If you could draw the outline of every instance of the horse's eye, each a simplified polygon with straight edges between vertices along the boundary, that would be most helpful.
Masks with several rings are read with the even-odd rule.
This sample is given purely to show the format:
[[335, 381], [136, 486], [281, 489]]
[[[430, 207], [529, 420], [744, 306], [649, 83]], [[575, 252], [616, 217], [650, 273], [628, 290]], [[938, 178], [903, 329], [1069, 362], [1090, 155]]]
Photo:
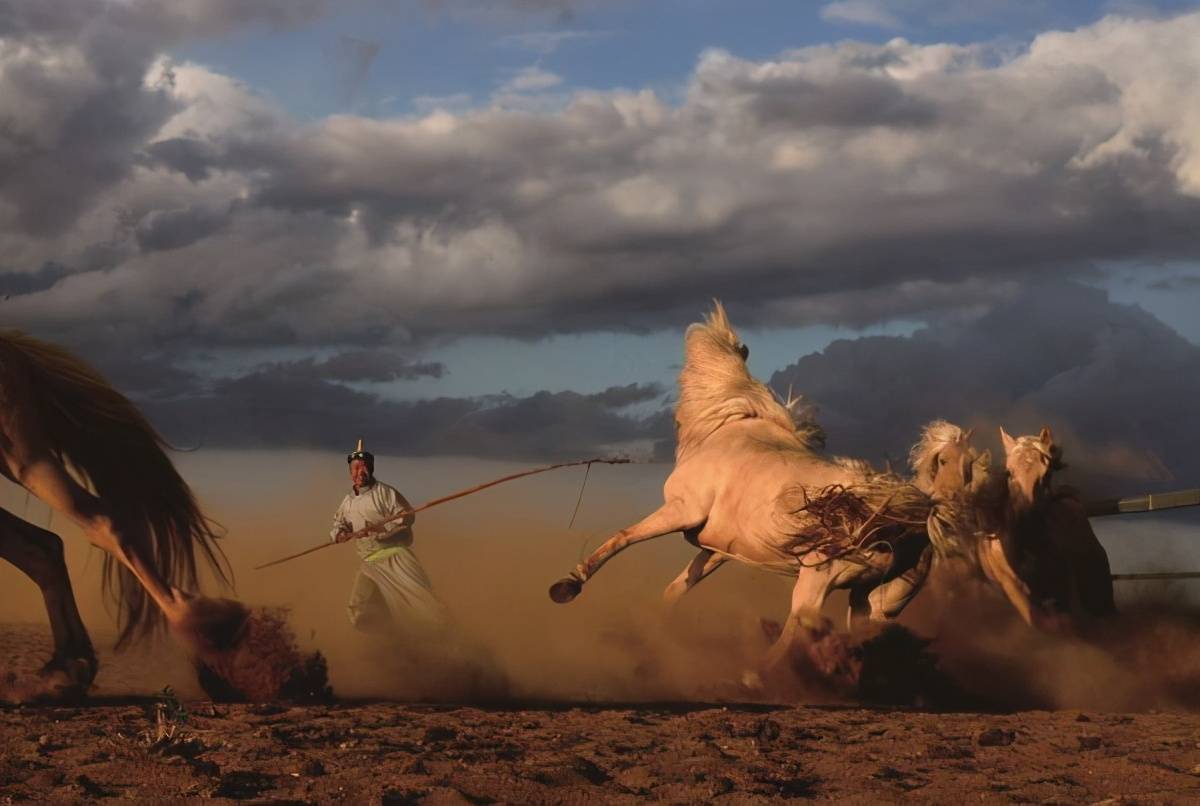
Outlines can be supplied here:
[[748, 347], [744, 344], [739, 344], [738, 348], [738, 353], [740, 354], [744, 361], [748, 360], [749, 351]]

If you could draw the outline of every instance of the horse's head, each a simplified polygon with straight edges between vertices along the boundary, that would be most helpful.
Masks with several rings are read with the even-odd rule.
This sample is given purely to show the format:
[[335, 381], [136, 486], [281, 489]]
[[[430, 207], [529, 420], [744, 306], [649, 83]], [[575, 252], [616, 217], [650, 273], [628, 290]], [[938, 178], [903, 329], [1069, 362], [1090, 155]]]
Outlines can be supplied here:
[[910, 465], [914, 474], [914, 484], [924, 492], [936, 498], [952, 497], [974, 489], [981, 473], [985, 473], [990, 460], [990, 453], [979, 454], [970, 443], [973, 429], [963, 430], [958, 426], [946, 421], [939, 420], [928, 424], [923, 430], [921, 439], [913, 448], [910, 454]]
[[1045, 500], [1049, 493], [1052, 473], [1063, 466], [1061, 460], [1061, 448], [1055, 444], [1049, 428], [1043, 427], [1039, 435], [1027, 435], [1014, 438], [1001, 427], [1000, 432], [1006, 455], [1005, 463], [1008, 479], [1009, 502], [1018, 510], [1029, 509]]

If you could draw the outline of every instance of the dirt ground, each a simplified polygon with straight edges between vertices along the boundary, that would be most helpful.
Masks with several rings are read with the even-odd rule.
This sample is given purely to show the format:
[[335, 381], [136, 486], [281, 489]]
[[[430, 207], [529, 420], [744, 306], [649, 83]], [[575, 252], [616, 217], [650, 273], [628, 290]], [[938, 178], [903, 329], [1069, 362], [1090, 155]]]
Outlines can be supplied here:
[[[213, 704], [190, 690], [178, 695], [161, 681], [186, 679], [189, 671], [144, 656], [103, 654], [99, 693], [82, 705], [0, 705], [0, 803], [25, 801], [76, 802], [120, 797], [153, 804], [205, 799], [270, 803], [558, 803], [660, 801], [748, 803], [800, 798], [865, 804], [895, 801], [1009, 803], [1194, 803], [1200, 801], [1200, 714], [1188, 705], [1118, 714], [1101, 707], [1028, 710], [1028, 706], [942, 711], [872, 708], [851, 704], [780, 706], [728, 702], [600, 703], [530, 701], [515, 697], [496, 705], [420, 705], [361, 698], [318, 704]], [[47, 645], [44, 628], [4, 625], [0, 638], [22, 673]], [[1011, 690], [993, 680], [980, 691]], [[992, 671], [997, 676], [1014, 675], [1011, 668]]]
[[[665, 801], [746, 803], [796, 798], [833, 799], [843, 803], [918, 802], [1043, 803], [1195, 803], [1200, 796], [1200, 716], [1154, 713], [1129, 715], [1046, 711], [996, 715], [873, 710], [851, 707], [788, 707], [708, 705], [445, 707], [366, 702], [311, 706], [185, 704], [186, 714], [162, 698], [94, 702], [85, 707], [23, 707], [0, 710], [0, 801], [35, 799], [74, 801], [115, 797], [162, 803], [198, 798], [298, 803], [540, 803]], [[164, 736], [152, 715], [161, 708], [168, 714]]]

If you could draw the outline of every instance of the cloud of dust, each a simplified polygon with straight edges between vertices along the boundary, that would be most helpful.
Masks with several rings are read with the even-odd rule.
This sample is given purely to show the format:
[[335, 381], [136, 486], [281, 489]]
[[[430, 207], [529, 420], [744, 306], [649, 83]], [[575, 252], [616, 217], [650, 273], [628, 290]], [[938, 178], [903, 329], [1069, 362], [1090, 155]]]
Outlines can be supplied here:
[[[689, 594], [671, 614], [660, 605], [661, 592], [696, 552], [676, 534], [633, 546], [602, 569], [574, 603], [553, 605], [546, 589], [610, 534], [658, 507], [668, 465], [593, 467], [574, 529], [567, 529], [583, 473], [568, 469], [520, 480], [420, 513], [415, 529], [415, 551], [456, 622], [452, 637], [374, 637], [351, 628], [345, 606], [359, 562], [353, 547], [342, 544], [261, 572], [252, 566], [324, 542], [333, 513], [347, 488], [344, 457], [321, 452], [210, 452], [182, 455], [178, 463], [212, 516], [227, 526], [225, 549], [236, 574], [236, 597], [250, 605], [289, 608], [289, 623], [303, 651], [320, 650], [328, 662], [330, 682], [337, 696], [436, 701], [537, 700], [635, 701], [745, 699], [738, 682], [768, 646], [761, 622], [786, 616], [790, 580], [729, 563]], [[1200, 614], [1179, 604], [1153, 606], [1125, 600], [1121, 618], [1105, 629], [1079, 638], [1027, 630], [999, 595], [975, 585], [954, 584], [943, 574], [907, 610], [900, 623], [924, 639], [941, 672], [958, 686], [971, 705], [1004, 709], [1038, 707], [1120, 710], [1200, 707]], [[76, 532], [62, 528], [77, 596], [102, 658], [96, 693], [152, 693], [169, 684], [185, 696], [203, 696], [186, 656], [168, 641], [112, 656], [113, 619], [99, 598], [99, 563]], [[376, 473], [416, 504], [524, 468], [520, 465], [453, 459], [403, 460], [380, 456]], [[0, 605], [0, 622], [45, 622], [40, 594], [4, 565], [0, 577], [8, 592]], [[887, 650], [862, 655], [876, 681], [889, 663], [920, 668], [921, 641], [878, 643]], [[808, 702], [831, 697], [827, 688], [804, 685], [788, 696]], [[846, 596], [834, 595], [826, 611], [836, 625], [843, 624]]]

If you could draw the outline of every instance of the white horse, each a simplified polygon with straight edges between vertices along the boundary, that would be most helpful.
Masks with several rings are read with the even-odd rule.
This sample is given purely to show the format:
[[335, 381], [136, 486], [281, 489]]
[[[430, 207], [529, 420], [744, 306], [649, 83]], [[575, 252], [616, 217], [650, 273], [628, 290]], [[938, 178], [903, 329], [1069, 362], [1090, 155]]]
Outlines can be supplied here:
[[571, 602], [606, 561], [633, 544], [678, 531], [701, 551], [668, 587], [665, 596], [672, 602], [730, 558], [795, 577], [789, 619], [765, 660], [766, 671], [776, 668], [788, 656], [798, 628], [817, 616], [830, 591], [839, 588], [870, 589], [892, 578], [920, 557], [930, 538], [927, 522], [936, 523], [933, 498], [892, 475], [871, 475], [863, 463], [828, 458], [818, 454], [814, 430], [797, 426], [788, 407], [779, 403], [769, 389], [750, 375], [745, 364], [748, 351], [738, 338], [719, 302], [704, 323], [690, 326], [685, 337], [685, 362], [679, 378], [679, 398], [675, 413], [677, 437], [676, 466], [664, 485], [664, 505], [641, 521], [616, 533], [549, 591], [557, 603]]

